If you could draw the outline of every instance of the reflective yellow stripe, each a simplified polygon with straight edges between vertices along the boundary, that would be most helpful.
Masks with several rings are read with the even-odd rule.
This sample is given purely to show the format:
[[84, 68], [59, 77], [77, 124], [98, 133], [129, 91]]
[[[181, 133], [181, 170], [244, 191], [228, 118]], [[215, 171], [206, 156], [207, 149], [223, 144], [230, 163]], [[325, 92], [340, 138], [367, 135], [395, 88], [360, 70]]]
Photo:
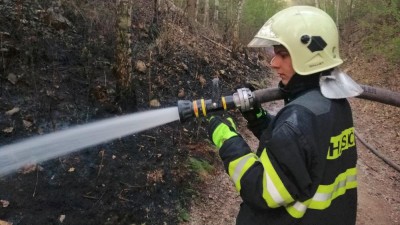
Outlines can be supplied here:
[[275, 208], [284, 205], [286, 205], [294, 201], [292, 197], [285, 187], [280, 178], [276, 172], [266, 152], [266, 149], [264, 149], [261, 155], [260, 160], [264, 168], [263, 189], [263, 197], [267, 204], [271, 208]]
[[217, 126], [212, 135], [212, 139], [217, 148], [221, 148], [221, 147], [225, 140], [227, 140], [231, 138], [232, 137], [237, 136], [237, 133], [234, 132], [230, 130], [230, 129], [226, 124], [222, 123], [221, 124]]
[[346, 171], [338, 176], [335, 180], [335, 182], [329, 185], [320, 185], [318, 188], [316, 193], [312, 199], [309, 208], [322, 210], [328, 208], [333, 200], [341, 195], [345, 194], [346, 190], [358, 187], [357, 186], [357, 181], [356, 176], [357, 172], [356, 168], [351, 168]]
[[230, 123], [230, 125], [233, 129], [234, 127], [235, 132], [237, 129], [236, 125], [231, 117], [229, 117], [225, 119], [228, 120]]
[[257, 155], [253, 153], [250, 153], [237, 159], [229, 163], [228, 171], [229, 175], [234, 183], [237, 191], [240, 192], [241, 189], [241, 185], [240, 181], [245, 172], [255, 163], [258, 159]]
[[205, 100], [203, 99], [201, 99], [201, 105], [204, 118], [205, 116], [206, 118], [207, 113], [205, 104]]
[[299, 218], [303, 217], [307, 209], [307, 208], [319, 210], [323, 210], [329, 207], [332, 201], [336, 198], [344, 194], [348, 189], [357, 188], [357, 180], [356, 178], [357, 172], [356, 168], [350, 168], [343, 173], [339, 174], [333, 183], [329, 185], [319, 185], [318, 189], [313, 198], [308, 200], [304, 202], [298, 202], [291, 204], [286, 207], [287, 212], [294, 218]]
[[225, 110], [227, 109], [226, 101], [225, 97], [222, 97], [221, 100], [224, 111]]

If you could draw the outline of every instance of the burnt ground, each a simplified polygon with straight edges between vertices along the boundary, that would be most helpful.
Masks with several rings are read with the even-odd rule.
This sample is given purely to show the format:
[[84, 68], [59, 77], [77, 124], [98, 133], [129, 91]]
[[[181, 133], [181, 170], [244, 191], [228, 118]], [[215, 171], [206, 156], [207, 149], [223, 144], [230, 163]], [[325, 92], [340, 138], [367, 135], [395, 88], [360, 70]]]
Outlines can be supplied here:
[[[112, 66], [114, 58], [114, 19], [104, 11], [116, 9], [113, 3], [105, 1], [99, 5], [96, 0], [83, 3], [65, 2], [61, 4], [51, 1], [14, 1], [0, 0], [1, 69], [0, 74], [0, 144], [4, 145], [78, 125], [139, 111], [153, 110], [154, 101], [160, 103], [159, 108], [176, 106], [178, 99], [194, 99], [211, 96], [211, 80], [215, 77], [220, 77], [222, 93], [231, 94], [235, 85], [246, 82], [245, 74], [254, 78], [260, 77], [266, 72], [260, 67], [241, 56], [233, 58], [230, 52], [216, 45], [209, 40], [200, 36], [194, 36], [193, 32], [200, 32], [189, 28], [182, 19], [160, 17], [160, 22], [152, 23], [151, 1], [137, 1], [135, 6], [142, 9], [133, 13], [133, 58], [135, 83], [133, 87], [137, 97], [135, 107], [116, 102], [116, 87]], [[201, 182], [202, 167], [211, 168], [219, 159], [214, 151], [202, 149], [208, 142], [202, 121], [193, 119], [183, 124], [175, 122], [99, 145], [34, 165], [29, 165], [16, 172], [0, 178], [0, 221], [17, 224], [175, 224], [188, 218], [188, 208], [198, 191], [197, 187]], [[144, 61], [146, 68], [135, 66]], [[214, 39], [211, 35], [201, 32], [209, 38]]]
[[[258, 64], [255, 56], [235, 55], [210, 40], [223, 43], [222, 39], [213, 32], [203, 28], [190, 26], [178, 15], [160, 15], [158, 22], [152, 23], [151, 1], [136, 1], [133, 17], [133, 55], [136, 101], [135, 107], [117, 102], [113, 70], [115, 37], [113, 29], [115, 21], [110, 12], [115, 9], [113, 1], [62, 2], [25, 0], [21, 1], [0, 0], [0, 47], [1, 51], [0, 90], [0, 145], [14, 143], [27, 138], [49, 133], [78, 125], [126, 114], [156, 109], [154, 102], [160, 102], [159, 108], [174, 106], [180, 98], [190, 100], [211, 96], [211, 80], [215, 77], [220, 77], [223, 94], [230, 94], [238, 84], [249, 82], [265, 87], [276, 82], [271, 76], [267, 68]], [[99, 145], [35, 165], [29, 165], [16, 172], [0, 178], [0, 223], [29, 224], [231, 224], [234, 219], [240, 200], [222, 170], [217, 154], [209, 144], [203, 121], [193, 119], [183, 123], [175, 122]], [[358, 224], [397, 224], [400, 220], [399, 174], [360, 145], [360, 200]], [[399, 164], [398, 151], [400, 127], [399, 108], [358, 100], [352, 100], [355, 112], [356, 129], [372, 144]], [[383, 59], [360, 57], [357, 41], [362, 34], [350, 31], [344, 44], [346, 50], [344, 67], [360, 83], [383, 87], [398, 91], [399, 68], [388, 64]], [[256, 146], [256, 140], [242, 129], [251, 146]], [[280, 105], [273, 103], [272, 108], [276, 109]], [[243, 121], [238, 117], [239, 124], [243, 125]]]

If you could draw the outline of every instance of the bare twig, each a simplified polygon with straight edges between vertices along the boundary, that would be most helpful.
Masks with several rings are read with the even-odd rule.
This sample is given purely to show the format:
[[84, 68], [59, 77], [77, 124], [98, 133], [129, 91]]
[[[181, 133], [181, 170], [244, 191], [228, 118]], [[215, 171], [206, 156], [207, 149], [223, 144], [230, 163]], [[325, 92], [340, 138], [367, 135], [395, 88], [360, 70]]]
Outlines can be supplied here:
[[99, 200], [99, 198], [87, 195], [82, 195], [82, 197], [95, 200]]
[[147, 135], [143, 135], [141, 136], [149, 138], [155, 140], [156, 140], [156, 137], [151, 136]]
[[123, 192], [129, 191], [130, 190], [134, 188], [138, 188], [147, 187], [147, 185], [139, 185], [141, 186], [137, 185], [138, 186], [133, 185], [120, 181], [120, 184], [122, 184], [128, 187], [129, 188], [126, 188], [122, 189], [118, 195], [118, 198], [121, 200], [125, 201], [132, 202], [132, 200], [129, 200], [129, 199], [122, 196]]
[[224, 46], [220, 43], [214, 41], [203, 35], [201, 35], [203, 38], [218, 46], [219, 47], [220, 47], [228, 51], [228, 52], [232, 52], [233, 51], [228, 48]]
[[66, 169], [63, 162], [62, 161], [60, 157], [58, 159], [63, 169], [66, 170]]
[[143, 150], [145, 147], [146, 146], [142, 145], [137, 144], [137, 146], [140, 148], [138, 150], [139, 152]]
[[149, 101], [151, 100], [152, 96], [151, 80], [151, 65], [152, 55], [152, 51], [150, 51], [149, 54], [149, 66], [150, 64], [148, 71], [148, 77], [149, 93]]
[[120, 184], [122, 184], [128, 187], [129, 188], [138, 188], [147, 187], [147, 185], [133, 185], [120, 181]]
[[122, 196], [122, 193], [130, 189], [123, 189], [123, 191], [122, 189], [118, 195], [118, 199], [125, 201], [131, 202], [132, 201]]
[[98, 178], [100, 174], [103, 166], [104, 154], [104, 149], [100, 151], [101, 157], [101, 162], [100, 163], [98, 172], [97, 176]]
[[99, 201], [100, 201], [106, 192], [108, 190], [105, 190], [101, 195], [100, 197], [96, 197], [88, 195], [84, 194], [86, 195], [82, 195], [82, 197], [89, 199], [95, 200], [97, 201], [93, 204], [97, 204], [98, 202]]
[[37, 188], [38, 181], [39, 167], [37, 163], [36, 166], [36, 181], [33, 194], [32, 197], [35, 197]]

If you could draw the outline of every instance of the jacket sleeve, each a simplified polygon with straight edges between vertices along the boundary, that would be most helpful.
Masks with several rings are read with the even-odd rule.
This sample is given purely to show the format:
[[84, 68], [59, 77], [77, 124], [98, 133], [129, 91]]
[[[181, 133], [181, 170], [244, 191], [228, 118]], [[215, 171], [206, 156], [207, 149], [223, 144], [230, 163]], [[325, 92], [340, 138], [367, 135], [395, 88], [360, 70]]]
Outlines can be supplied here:
[[283, 206], [287, 206], [299, 200], [301, 201], [310, 198], [317, 188], [312, 185], [312, 179], [308, 171], [307, 165], [310, 160], [304, 150], [309, 147], [305, 137], [293, 124], [286, 122], [275, 128], [265, 143], [261, 143], [258, 150], [259, 154], [254, 154], [242, 138], [238, 136], [225, 141], [220, 150], [220, 156], [224, 163], [225, 169], [233, 181], [236, 188], [243, 200], [250, 206], [260, 209], [269, 209]]

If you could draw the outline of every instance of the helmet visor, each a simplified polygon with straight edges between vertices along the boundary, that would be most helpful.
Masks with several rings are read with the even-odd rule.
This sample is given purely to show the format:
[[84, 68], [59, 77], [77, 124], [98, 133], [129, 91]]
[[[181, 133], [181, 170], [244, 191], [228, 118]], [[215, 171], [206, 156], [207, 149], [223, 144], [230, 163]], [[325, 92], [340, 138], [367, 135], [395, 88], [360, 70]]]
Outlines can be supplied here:
[[270, 47], [274, 45], [280, 45], [280, 43], [276, 41], [266, 39], [262, 38], [254, 37], [247, 46], [248, 47]]

